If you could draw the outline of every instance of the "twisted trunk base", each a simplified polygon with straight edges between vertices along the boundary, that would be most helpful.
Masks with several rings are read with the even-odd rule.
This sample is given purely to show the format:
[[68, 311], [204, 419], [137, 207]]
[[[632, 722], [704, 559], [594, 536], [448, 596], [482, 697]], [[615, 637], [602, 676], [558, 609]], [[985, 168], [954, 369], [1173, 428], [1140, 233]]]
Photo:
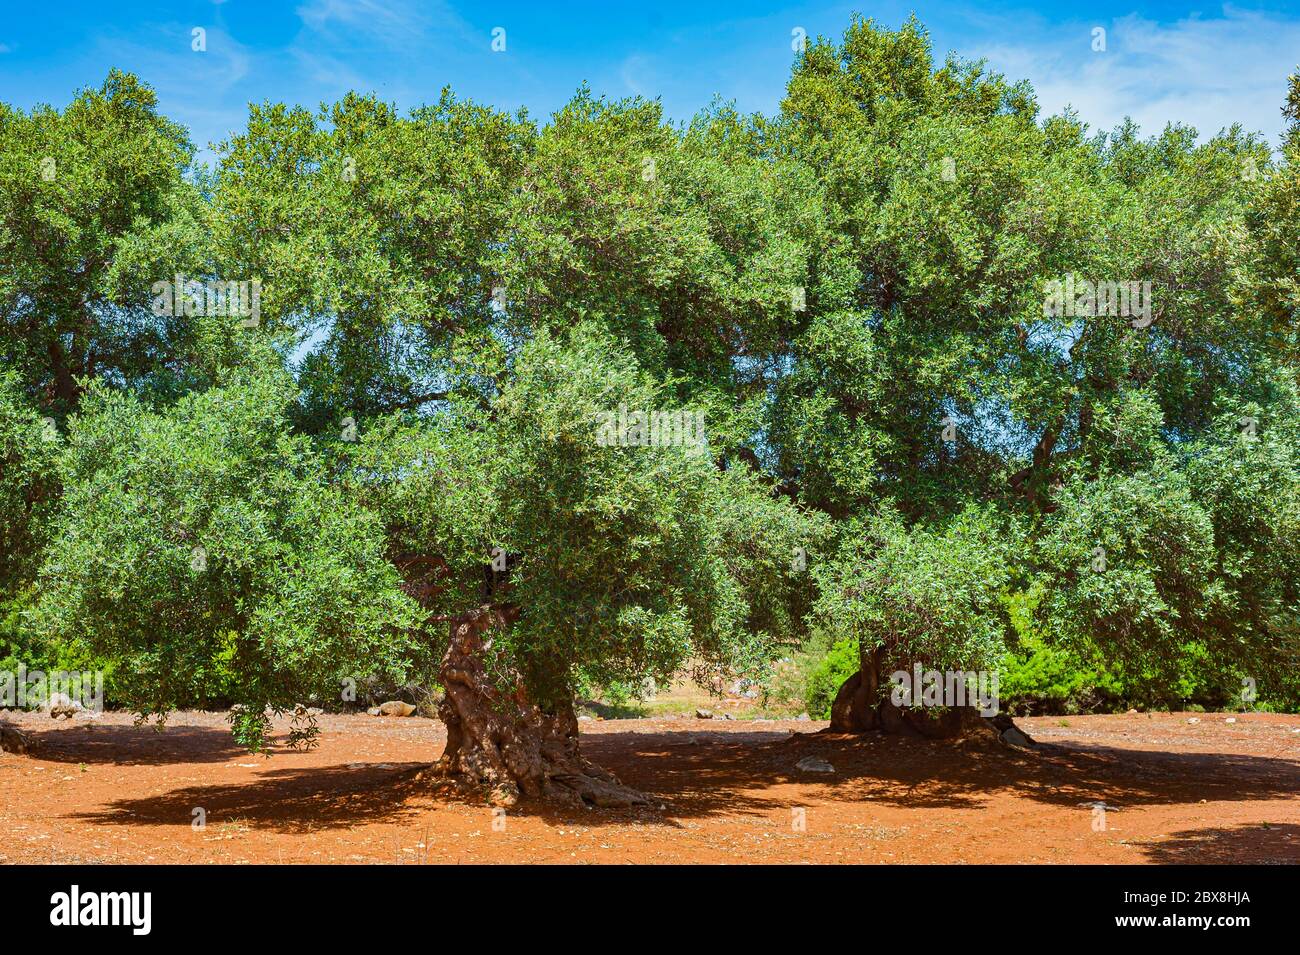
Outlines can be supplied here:
[[882, 648], [861, 655], [860, 670], [842, 684], [832, 705], [829, 731], [837, 733], [859, 733], [875, 731], [918, 738], [952, 740], [982, 737], [1014, 746], [1033, 746], [1035, 741], [1015, 725], [1010, 715], [1000, 713], [990, 717], [983, 717], [978, 710], [969, 706], [945, 708], [937, 711], [920, 707], [900, 707], [881, 697], [881, 672], [884, 660]]
[[522, 679], [516, 678], [513, 692], [503, 692], [488, 677], [483, 660], [491, 647], [490, 630], [510, 623], [509, 613], [485, 607], [456, 617], [451, 624], [450, 641], [440, 669], [445, 696], [438, 710], [447, 732], [446, 750], [434, 767], [434, 773], [460, 786], [487, 791], [491, 804], [510, 807], [523, 798], [573, 805], [624, 807], [651, 805], [651, 797], [621, 784], [615, 776], [585, 759], [579, 751], [579, 727], [571, 702], [544, 709], [531, 700]]

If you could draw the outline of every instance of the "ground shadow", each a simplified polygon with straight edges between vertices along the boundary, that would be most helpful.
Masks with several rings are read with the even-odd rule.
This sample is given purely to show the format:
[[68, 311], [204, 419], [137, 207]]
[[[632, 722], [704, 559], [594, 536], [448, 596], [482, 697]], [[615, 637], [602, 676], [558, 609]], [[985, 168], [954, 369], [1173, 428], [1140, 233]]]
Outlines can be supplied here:
[[1205, 828], [1174, 833], [1168, 839], [1143, 844], [1140, 848], [1150, 862], [1162, 864], [1219, 864], [1262, 863], [1293, 864], [1300, 863], [1300, 824], [1255, 823], [1226, 828]]
[[255, 758], [248, 750], [235, 742], [228, 727], [207, 727], [179, 724], [160, 727], [78, 722], [72, 725], [44, 730], [25, 725], [18, 727], [32, 744], [31, 755], [40, 760], [75, 764], [162, 765], [176, 763], [206, 763]]
[[[1178, 753], [1130, 750], [1069, 741], [1044, 744], [1028, 752], [996, 745], [972, 747], [872, 734], [858, 736], [766, 730], [723, 732], [684, 728], [668, 732], [606, 731], [583, 734], [584, 754], [664, 805], [665, 809], [592, 810], [523, 803], [509, 811], [555, 824], [678, 826], [677, 820], [725, 815], [765, 816], [784, 811], [810, 791], [827, 800], [866, 801], [903, 808], [982, 808], [993, 793], [1009, 794], [1049, 805], [1073, 808], [1101, 801], [1114, 808], [1265, 799], [1293, 800], [1300, 789], [1300, 761], [1226, 753]], [[451, 797], [417, 774], [428, 761], [382, 769], [373, 764], [267, 770], [252, 782], [189, 787], [150, 797], [122, 799], [79, 817], [96, 823], [153, 825], [189, 821], [193, 807], [204, 806], [211, 819], [241, 818], [251, 824], [294, 833], [406, 817], [455, 800], [474, 804], [474, 797]], [[103, 727], [103, 760], [118, 762], [216, 761], [248, 756], [216, 728], [174, 727], [161, 736], [131, 727]], [[809, 755], [829, 760], [836, 772], [823, 775], [802, 771], [796, 764]], [[67, 761], [87, 761], [82, 744], [67, 751]], [[1178, 852], [1177, 846], [1151, 846], [1149, 852]]]
[[[1047, 804], [1071, 808], [1101, 800], [1116, 808], [1221, 801], [1293, 799], [1300, 790], [1300, 761], [1229, 753], [1176, 753], [1130, 750], [1073, 742], [1042, 744], [1027, 752], [996, 745], [973, 747], [875, 734], [683, 733], [639, 734], [631, 742], [606, 733], [583, 738], [587, 756], [617, 773], [624, 782], [670, 801], [672, 814], [677, 817], [745, 813], [765, 814], [789, 807], [789, 797], [757, 798], [752, 791], [783, 784], [821, 784], [828, 798], [847, 801], [865, 799], [902, 808], [980, 808], [992, 792], [1009, 793]], [[824, 758], [834, 766], [836, 773], [823, 775], [798, 770], [797, 763], [808, 755]]]
[[115, 800], [100, 811], [73, 814], [72, 818], [95, 823], [144, 826], [190, 824], [194, 808], [203, 808], [208, 825], [238, 823], [289, 833], [304, 833], [371, 822], [394, 821], [418, 814], [425, 808], [416, 804], [416, 797], [430, 795], [429, 787], [414, 778], [428, 763], [357, 764], [273, 770], [261, 774], [255, 781], [186, 787], [155, 796]]

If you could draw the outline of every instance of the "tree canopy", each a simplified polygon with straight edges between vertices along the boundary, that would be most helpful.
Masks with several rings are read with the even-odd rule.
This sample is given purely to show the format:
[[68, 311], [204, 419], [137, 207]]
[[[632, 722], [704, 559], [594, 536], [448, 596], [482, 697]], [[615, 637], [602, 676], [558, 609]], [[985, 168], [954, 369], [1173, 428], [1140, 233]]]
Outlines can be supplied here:
[[[237, 675], [241, 739], [260, 746], [266, 709], [339, 694], [339, 683], [444, 657], [458, 630], [491, 615], [490, 678], [548, 714], [567, 708], [577, 685], [667, 676], [688, 662], [755, 672], [817, 628], [928, 666], [991, 666], [1017, 637], [1007, 604], [1032, 593], [1034, 626], [1055, 644], [1163, 679], [1186, 658], [1227, 683], [1283, 681], [1300, 640], [1300, 257], [1300, 75], [1278, 94], [1293, 128], [1278, 150], [1237, 125], [1204, 137], [1176, 122], [1146, 137], [1132, 123], [1098, 132], [1073, 112], [1042, 118], [1032, 88], [953, 55], [937, 63], [924, 27], [854, 19], [840, 40], [819, 38], [798, 55], [778, 114], [745, 116], [721, 101], [676, 126], [651, 99], [606, 100], [585, 87], [544, 123], [443, 94], [405, 115], [373, 95], [353, 93], [317, 112], [292, 104], [258, 103], [208, 171], [142, 80], [117, 71], [62, 109], [0, 107], [0, 587], [40, 586], [37, 629], [120, 661], [126, 701], [153, 714], [195, 697], [217, 665]], [[156, 283], [260, 282], [260, 312], [249, 319], [206, 310], [183, 283], [170, 310], [153, 306]]]

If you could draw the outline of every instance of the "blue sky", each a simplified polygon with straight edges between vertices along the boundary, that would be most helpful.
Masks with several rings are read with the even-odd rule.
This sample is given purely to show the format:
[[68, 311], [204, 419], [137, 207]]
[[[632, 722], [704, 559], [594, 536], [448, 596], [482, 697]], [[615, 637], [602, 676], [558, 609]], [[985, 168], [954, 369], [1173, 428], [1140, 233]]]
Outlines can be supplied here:
[[[277, 100], [315, 105], [353, 89], [373, 91], [404, 108], [435, 100], [445, 84], [464, 97], [544, 117], [564, 103], [582, 81], [612, 98], [636, 94], [661, 97], [670, 118], [686, 119], [718, 94], [747, 111], [775, 112], [790, 71], [792, 30], [838, 37], [856, 9], [893, 27], [914, 10], [932, 33], [937, 52], [984, 58], [1011, 78], [1032, 80], [1046, 114], [1072, 104], [1093, 126], [1110, 129], [1127, 114], [1152, 133], [1172, 119], [1192, 124], [1205, 136], [1236, 120], [1277, 144], [1286, 77], [1300, 61], [1300, 0], [1264, 6], [1098, 0], [1090, 4], [986, 2], [827, 3], [733, 2], [454, 2], [406, 0], [122, 0], [86, 2], [3, 0], [7, 11], [0, 21], [0, 99], [27, 109], [38, 103], [65, 104], [75, 89], [99, 83], [112, 65], [138, 73], [158, 91], [163, 112], [188, 126], [205, 159], [208, 145], [243, 125], [248, 101]], [[191, 50], [192, 29], [206, 29], [206, 52]], [[505, 29], [505, 52], [492, 52], [492, 33]], [[1106, 51], [1092, 50], [1096, 27], [1106, 30]]]

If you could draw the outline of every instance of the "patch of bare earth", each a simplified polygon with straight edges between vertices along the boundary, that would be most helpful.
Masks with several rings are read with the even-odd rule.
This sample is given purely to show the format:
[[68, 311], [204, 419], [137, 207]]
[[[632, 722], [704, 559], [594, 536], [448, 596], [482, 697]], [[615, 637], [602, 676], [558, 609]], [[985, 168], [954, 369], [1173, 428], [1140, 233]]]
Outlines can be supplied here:
[[[305, 754], [284, 748], [285, 724], [270, 758], [249, 755], [233, 745], [222, 713], [175, 713], [164, 731], [134, 726], [126, 713], [55, 723], [43, 714], [9, 715], [36, 743], [36, 756], [0, 754], [0, 862], [211, 863], [421, 863], [425, 862], [730, 863], [969, 863], [1300, 862], [1300, 717], [1256, 714], [1153, 714], [1024, 719], [1018, 722], [1042, 744], [1033, 753], [885, 737], [818, 734], [824, 723], [705, 720], [685, 717], [582, 722], [584, 753], [629, 784], [654, 795], [664, 808], [618, 811], [521, 807], [495, 819], [490, 807], [442, 797], [415, 776], [439, 755], [445, 738], [441, 724], [426, 719], [324, 716], [319, 748]], [[831, 763], [834, 773], [800, 771], [795, 764], [812, 755]]]

